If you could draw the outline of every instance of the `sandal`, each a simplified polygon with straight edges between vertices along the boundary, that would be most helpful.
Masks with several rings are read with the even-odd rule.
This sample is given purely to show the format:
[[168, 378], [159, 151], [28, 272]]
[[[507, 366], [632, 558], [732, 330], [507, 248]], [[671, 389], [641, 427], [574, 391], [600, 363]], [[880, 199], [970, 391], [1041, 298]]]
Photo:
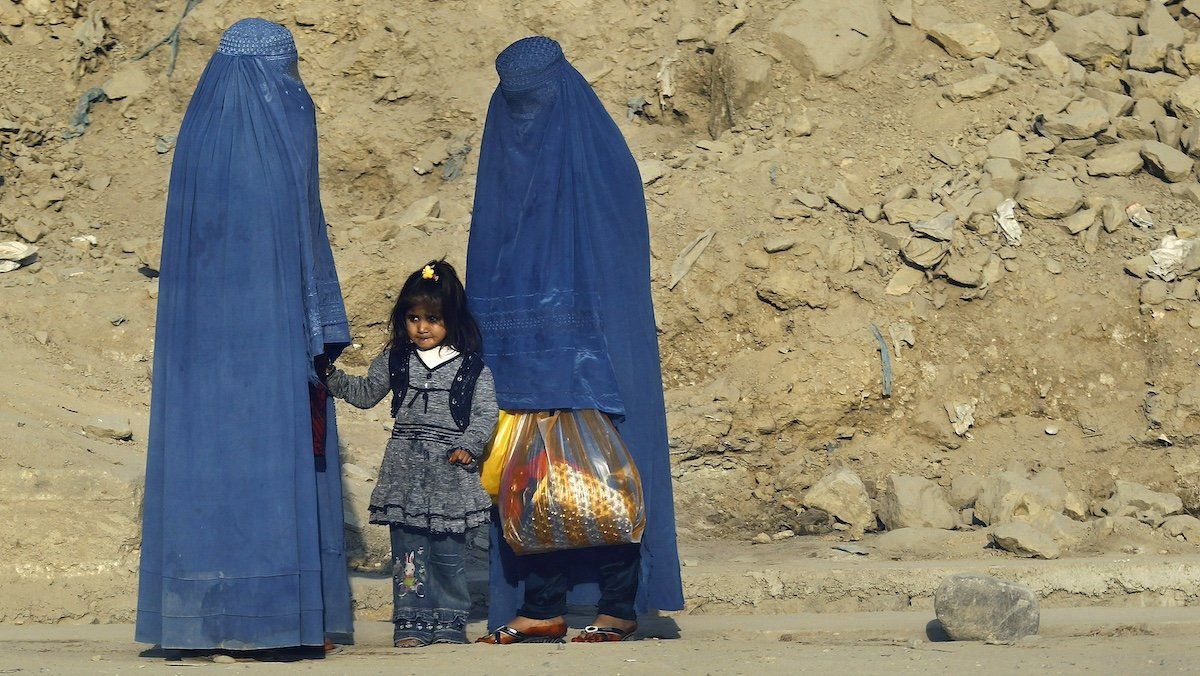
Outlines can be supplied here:
[[630, 639], [637, 630], [636, 623], [632, 628], [625, 630], [613, 627], [606, 627], [588, 626], [578, 635], [572, 638], [572, 642], [581, 643], [621, 642]]
[[534, 628], [527, 632], [523, 632], [506, 625], [500, 627], [494, 631], [478, 639], [476, 643], [500, 645], [506, 645], [518, 643], [562, 643], [567, 631], [567, 625], [563, 622]]

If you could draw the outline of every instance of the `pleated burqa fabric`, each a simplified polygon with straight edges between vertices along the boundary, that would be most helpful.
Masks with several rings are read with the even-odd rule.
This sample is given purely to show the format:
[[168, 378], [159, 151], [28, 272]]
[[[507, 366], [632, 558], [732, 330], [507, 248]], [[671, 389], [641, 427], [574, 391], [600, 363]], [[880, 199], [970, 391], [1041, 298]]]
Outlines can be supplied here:
[[351, 340], [319, 199], [315, 116], [312, 101], [298, 75], [296, 49], [287, 28], [259, 19], [245, 19], [228, 29], [201, 77], [185, 115], [173, 160], [163, 237], [144, 507], [136, 640], [172, 649], [249, 649], [321, 645], [327, 633], [345, 640], [353, 630], [344, 542], [338, 441], [331, 398], [325, 404], [324, 456], [316, 455], [313, 428], [321, 409], [310, 410], [309, 381], [315, 381], [314, 359], [335, 357]]
[[[640, 471], [647, 508], [647, 525], [643, 540], [638, 610], [683, 608], [676, 538], [661, 369], [650, 286], [648, 225], [640, 174], [622, 134], [584, 78], [568, 63], [556, 41], [533, 36], [505, 48], [495, 63], [501, 81], [490, 102], [482, 143], [467, 262], [467, 293], [484, 335], [483, 355], [495, 377], [500, 408], [510, 410], [598, 409], [611, 414]], [[523, 565], [493, 529], [489, 624], [494, 628], [512, 617], [521, 603]], [[580, 550], [572, 567], [574, 602], [594, 602], [597, 594], [589, 550]]]

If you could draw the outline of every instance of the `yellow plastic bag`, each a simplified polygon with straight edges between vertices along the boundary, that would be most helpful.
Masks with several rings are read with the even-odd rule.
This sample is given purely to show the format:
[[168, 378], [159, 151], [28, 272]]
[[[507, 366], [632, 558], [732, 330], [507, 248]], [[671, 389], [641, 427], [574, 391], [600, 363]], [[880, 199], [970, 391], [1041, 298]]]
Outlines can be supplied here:
[[628, 451], [608, 416], [597, 410], [567, 410], [517, 414], [508, 438], [510, 445], [501, 475], [499, 498], [500, 516], [505, 538], [516, 554], [523, 554], [640, 542], [645, 526], [645, 509], [639, 473]]
[[494, 503], [497, 499], [503, 468], [512, 447], [512, 439], [519, 416], [505, 411], [500, 411], [498, 420], [490, 440], [482, 463], [480, 480], [484, 489], [492, 498]]

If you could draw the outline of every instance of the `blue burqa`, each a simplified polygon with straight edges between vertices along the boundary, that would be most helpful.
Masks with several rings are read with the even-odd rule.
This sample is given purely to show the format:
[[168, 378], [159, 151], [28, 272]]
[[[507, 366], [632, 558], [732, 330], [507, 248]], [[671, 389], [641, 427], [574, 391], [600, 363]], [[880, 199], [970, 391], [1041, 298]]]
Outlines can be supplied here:
[[324, 456], [316, 456], [313, 429], [322, 408], [310, 409], [309, 381], [316, 381], [314, 360], [335, 358], [350, 337], [319, 198], [315, 116], [312, 102], [296, 71], [297, 55], [290, 33], [280, 25], [250, 18], [229, 27], [201, 77], [184, 118], [173, 160], [163, 238], [144, 507], [136, 640], [181, 649], [249, 649], [322, 645], [327, 634], [346, 639], [353, 629], [344, 542], [338, 443], [331, 398], [325, 403]]
[[[566, 61], [556, 41], [534, 36], [509, 45], [495, 60], [500, 83], [490, 102], [482, 143], [467, 261], [467, 293], [484, 335], [484, 357], [495, 376], [499, 405], [505, 410], [598, 409], [611, 414], [640, 471], [647, 508], [647, 526], [643, 535], [638, 610], [679, 610], [683, 604], [676, 539], [660, 360], [650, 286], [648, 224], [639, 171], [624, 138], [585, 79]], [[514, 616], [522, 601], [523, 564], [492, 528], [489, 623], [493, 629]], [[581, 549], [571, 567], [573, 602], [590, 604], [596, 600], [595, 567], [588, 562], [590, 551]]]

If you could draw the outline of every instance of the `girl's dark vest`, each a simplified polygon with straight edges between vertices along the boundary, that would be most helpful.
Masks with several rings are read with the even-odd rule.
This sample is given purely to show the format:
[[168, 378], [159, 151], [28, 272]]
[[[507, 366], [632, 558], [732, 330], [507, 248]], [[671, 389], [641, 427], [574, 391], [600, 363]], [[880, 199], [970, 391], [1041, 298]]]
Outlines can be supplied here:
[[[461, 355], [459, 368], [450, 389], [450, 408], [452, 417], [461, 432], [469, 426], [475, 386], [484, 366], [482, 359], [476, 352], [466, 352]], [[393, 395], [392, 406], [392, 417], [397, 415], [410, 385], [410, 359], [414, 347], [410, 344], [403, 348], [389, 350], [389, 369]]]

